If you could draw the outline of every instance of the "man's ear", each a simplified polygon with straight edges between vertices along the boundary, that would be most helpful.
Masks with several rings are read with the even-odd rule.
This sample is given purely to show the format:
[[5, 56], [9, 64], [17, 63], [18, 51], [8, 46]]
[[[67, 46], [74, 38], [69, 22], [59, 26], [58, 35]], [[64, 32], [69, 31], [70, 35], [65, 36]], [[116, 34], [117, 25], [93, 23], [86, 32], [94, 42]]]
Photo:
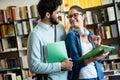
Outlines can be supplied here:
[[47, 18], [51, 18], [49, 17], [51, 16], [49, 12], [47, 12], [46, 15]]

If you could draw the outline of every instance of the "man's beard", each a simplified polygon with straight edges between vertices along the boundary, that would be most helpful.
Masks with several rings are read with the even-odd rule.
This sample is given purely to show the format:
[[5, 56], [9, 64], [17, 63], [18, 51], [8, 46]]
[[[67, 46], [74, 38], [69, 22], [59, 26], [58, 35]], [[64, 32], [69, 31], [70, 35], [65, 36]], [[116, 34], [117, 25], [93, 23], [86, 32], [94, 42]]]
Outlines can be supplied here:
[[53, 24], [57, 25], [59, 23], [52, 17], [50, 17], [50, 22]]

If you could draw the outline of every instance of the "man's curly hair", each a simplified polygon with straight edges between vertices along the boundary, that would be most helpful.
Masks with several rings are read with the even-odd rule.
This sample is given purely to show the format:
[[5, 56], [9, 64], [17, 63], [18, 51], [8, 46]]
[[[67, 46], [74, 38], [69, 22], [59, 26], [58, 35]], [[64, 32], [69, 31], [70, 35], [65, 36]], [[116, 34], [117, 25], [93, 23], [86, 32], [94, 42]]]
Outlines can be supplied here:
[[45, 16], [46, 12], [49, 12], [52, 16], [52, 14], [58, 7], [59, 6], [62, 4], [62, 0], [40, 0], [37, 6], [38, 12], [42, 20]]

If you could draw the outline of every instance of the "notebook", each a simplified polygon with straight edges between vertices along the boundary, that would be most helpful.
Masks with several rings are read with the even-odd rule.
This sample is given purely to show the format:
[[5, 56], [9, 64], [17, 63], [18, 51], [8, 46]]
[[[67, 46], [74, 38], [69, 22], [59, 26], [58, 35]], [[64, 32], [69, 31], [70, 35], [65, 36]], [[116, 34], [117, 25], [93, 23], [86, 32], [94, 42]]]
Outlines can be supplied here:
[[46, 46], [48, 57], [48, 63], [61, 62], [69, 57], [67, 55], [66, 45], [65, 47], [65, 42], [63, 41], [58, 41], [60, 42], [51, 43], [47, 45]]

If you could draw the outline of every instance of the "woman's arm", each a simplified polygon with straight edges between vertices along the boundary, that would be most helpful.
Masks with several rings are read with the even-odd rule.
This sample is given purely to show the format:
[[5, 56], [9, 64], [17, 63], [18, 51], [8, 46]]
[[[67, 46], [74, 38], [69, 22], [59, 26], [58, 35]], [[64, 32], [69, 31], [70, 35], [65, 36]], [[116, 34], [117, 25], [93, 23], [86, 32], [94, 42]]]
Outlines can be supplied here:
[[66, 37], [65, 41], [68, 55], [69, 58], [72, 58], [73, 62], [73, 69], [79, 69], [85, 66], [86, 66], [86, 64], [83, 59], [80, 59], [80, 57], [82, 54], [80, 49], [80, 45], [78, 45], [78, 41], [76, 37], [76, 35], [73, 31], [73, 33], [69, 33]]

